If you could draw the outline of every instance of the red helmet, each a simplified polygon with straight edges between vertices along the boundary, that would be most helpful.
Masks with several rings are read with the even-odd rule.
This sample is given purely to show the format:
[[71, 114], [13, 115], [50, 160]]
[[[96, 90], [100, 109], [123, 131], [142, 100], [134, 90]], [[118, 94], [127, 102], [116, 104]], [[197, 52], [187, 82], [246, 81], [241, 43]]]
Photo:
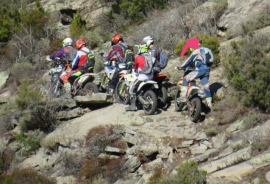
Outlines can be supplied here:
[[112, 41], [112, 45], [114, 45], [118, 43], [119, 41], [123, 41], [123, 39], [121, 35], [120, 34], [116, 34], [114, 35], [113, 35], [112, 39], [111, 43]]
[[84, 45], [85, 47], [86, 43], [86, 40], [84, 38], [80, 38], [76, 41], [76, 45], [75, 43], [77, 49], [79, 49]]

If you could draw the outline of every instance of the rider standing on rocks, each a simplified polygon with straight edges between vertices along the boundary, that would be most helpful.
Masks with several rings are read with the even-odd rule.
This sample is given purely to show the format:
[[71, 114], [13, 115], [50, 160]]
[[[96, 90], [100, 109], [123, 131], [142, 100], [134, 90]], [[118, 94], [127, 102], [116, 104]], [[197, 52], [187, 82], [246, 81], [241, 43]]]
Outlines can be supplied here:
[[[105, 59], [103, 60], [110, 61], [115, 60], [116, 64], [118, 64], [124, 62], [125, 52], [125, 48], [129, 48], [129, 49], [133, 50], [125, 41], [124, 43], [123, 37], [119, 34], [114, 34], [111, 41], [111, 46], [112, 46], [108, 54], [101, 53], [101, 56]], [[115, 70], [111, 80], [110, 86], [110, 93], [114, 93], [115, 88], [119, 80], [119, 68], [115, 67]]]
[[137, 72], [132, 75], [136, 78], [134, 81], [130, 86], [129, 92], [130, 94], [130, 105], [124, 110], [129, 111], [135, 111], [137, 110], [136, 101], [136, 89], [142, 81], [147, 80], [151, 80], [153, 77], [153, 67], [154, 61], [153, 57], [149, 54], [148, 49], [148, 47], [146, 43], [145, 43], [143, 44], [138, 45], [138, 54], [135, 59], [134, 68], [135, 72]]
[[153, 69], [154, 75], [155, 75], [161, 72], [160, 63], [159, 64], [160, 56], [160, 51], [154, 44], [154, 38], [150, 36], [146, 36], [146, 38], [145, 36], [141, 42], [141, 45], [147, 44], [146, 45], [148, 49], [149, 54], [153, 57], [154, 63]]
[[212, 99], [210, 91], [209, 84], [210, 67], [206, 63], [206, 55], [210, 57], [209, 60], [213, 62], [214, 58], [211, 50], [208, 48], [200, 46], [201, 42], [202, 41], [195, 37], [186, 41], [186, 43], [183, 48], [181, 52], [180, 57], [183, 57], [189, 48], [192, 53], [184, 62], [181, 66], [180, 68], [183, 69], [187, 68], [187, 67], [193, 63], [194, 63], [195, 67], [195, 70], [189, 73], [188, 75], [184, 76], [183, 82], [181, 86], [181, 92], [180, 96], [181, 97], [176, 100], [180, 102], [185, 102], [186, 100], [186, 95], [188, 82], [198, 78], [200, 79], [203, 86], [204, 91], [200, 90], [199, 91], [198, 93], [203, 93], [205, 92], [207, 104], [211, 111], [212, 109]]
[[46, 59], [49, 61], [50, 61], [58, 57], [64, 59], [65, 63], [63, 63], [64, 65], [63, 71], [60, 76], [61, 80], [63, 81], [65, 90], [65, 94], [64, 97], [69, 98], [71, 97], [70, 88], [70, 84], [68, 81], [68, 79], [71, 73], [71, 69], [70, 65], [74, 58], [76, 53], [76, 49], [73, 46], [73, 40], [70, 38], [65, 38], [62, 43], [63, 44], [63, 48], [62, 48], [56, 53], [47, 57]]
[[80, 38], [76, 41], [75, 45], [78, 50], [77, 49], [76, 55], [72, 63], [72, 71], [70, 77], [68, 78], [69, 84], [69, 88], [68, 88], [64, 90], [69, 90], [70, 95], [71, 93], [71, 85], [75, 80], [77, 78], [83, 74], [85, 70], [84, 67], [87, 62], [88, 58], [88, 54], [91, 53], [90, 49], [86, 47], [86, 41], [84, 38]]

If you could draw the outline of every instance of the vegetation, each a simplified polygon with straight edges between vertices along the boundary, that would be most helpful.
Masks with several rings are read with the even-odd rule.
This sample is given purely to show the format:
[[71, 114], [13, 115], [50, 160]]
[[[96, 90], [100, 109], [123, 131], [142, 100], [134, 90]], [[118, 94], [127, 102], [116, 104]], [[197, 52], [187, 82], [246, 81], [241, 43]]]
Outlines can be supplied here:
[[78, 13], [74, 14], [73, 20], [70, 25], [70, 31], [71, 37], [75, 37], [77, 38], [84, 34], [85, 30], [86, 32], [85, 22], [81, 20], [80, 12], [76, 12]]
[[150, 184], [168, 184], [172, 183], [177, 184], [188, 184], [195, 183], [206, 184], [206, 171], [200, 170], [198, 170], [198, 167], [196, 163], [191, 161], [192, 162], [186, 162], [184, 163], [179, 166], [177, 174], [169, 176], [163, 174], [161, 170], [157, 169], [153, 176], [150, 178], [149, 183]]
[[257, 107], [264, 111], [268, 111], [270, 108], [269, 104], [270, 98], [270, 89], [269, 91], [270, 76], [268, 75], [270, 71], [270, 57], [266, 54], [270, 52], [269, 38], [265, 35], [261, 35], [263, 34], [250, 37], [248, 36], [242, 40], [238, 42], [231, 42], [232, 50], [233, 54], [230, 52], [225, 55], [225, 59], [223, 63], [225, 70], [225, 75], [229, 80], [231, 85], [235, 90], [234, 94], [238, 101], [244, 105], [250, 107]]
[[15, 139], [20, 143], [21, 143], [21, 149], [20, 151], [22, 156], [26, 156], [26, 157], [33, 153], [40, 148], [40, 142], [43, 137], [44, 137], [44, 133], [38, 130], [34, 131], [30, 131], [26, 133], [21, 133], [17, 135], [16, 135]]
[[20, 183], [37, 184], [55, 184], [56, 182], [51, 179], [45, 177], [39, 174], [35, 171], [31, 169], [25, 169], [19, 170], [21, 169], [15, 169], [12, 173], [8, 174], [2, 174], [4, 175], [0, 176], [0, 180], [2, 184], [16, 184]]

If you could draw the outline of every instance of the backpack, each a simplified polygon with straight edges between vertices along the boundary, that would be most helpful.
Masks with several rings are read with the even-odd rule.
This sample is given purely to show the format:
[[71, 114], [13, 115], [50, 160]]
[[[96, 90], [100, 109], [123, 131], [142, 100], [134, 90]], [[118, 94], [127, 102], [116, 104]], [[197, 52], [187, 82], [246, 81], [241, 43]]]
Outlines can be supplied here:
[[204, 59], [204, 63], [209, 67], [213, 64], [214, 58], [211, 50], [205, 47], [204, 47], [200, 48], [200, 50], [201, 54]]
[[63, 59], [67, 60], [69, 63], [72, 63], [73, 59], [74, 60], [77, 50], [75, 48], [71, 47], [66, 47], [65, 46], [64, 51]]
[[145, 53], [141, 55], [145, 58], [145, 62], [143, 70], [142, 68], [141, 70], [144, 74], [148, 74], [147, 75], [152, 73], [153, 69], [153, 62], [152, 57], [149, 53]]
[[87, 60], [85, 64], [82, 68], [82, 72], [85, 73], [90, 73], [88, 72], [92, 73], [94, 68], [95, 62], [95, 57], [92, 51], [88, 52], [86, 52], [82, 50], [81, 51], [85, 53], [86, 53], [87, 57]]
[[161, 50], [160, 55], [160, 60], [159, 58], [160, 68], [163, 69], [167, 66], [168, 60], [167, 55], [163, 52]]
[[156, 59], [153, 69], [155, 73], [160, 73], [161, 71], [161, 69], [163, 69], [167, 66], [168, 60], [167, 55], [163, 52], [157, 49], [156, 48], [155, 55], [154, 53]]
[[120, 44], [119, 45], [124, 48], [123, 51], [124, 55], [124, 59], [123, 61], [126, 65], [130, 66], [130, 65], [134, 64], [134, 56], [133, 52], [130, 47], [125, 47], [124, 45]]

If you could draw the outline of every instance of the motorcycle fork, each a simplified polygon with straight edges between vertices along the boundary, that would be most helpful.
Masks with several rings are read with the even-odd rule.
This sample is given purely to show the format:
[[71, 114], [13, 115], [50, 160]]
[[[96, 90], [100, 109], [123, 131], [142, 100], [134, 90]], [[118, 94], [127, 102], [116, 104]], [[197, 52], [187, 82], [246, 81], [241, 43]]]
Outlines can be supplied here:
[[103, 86], [105, 82], [106, 78], [106, 74], [104, 74], [101, 81], [101, 86]]
[[125, 83], [122, 83], [119, 93], [121, 96], [125, 87]]

